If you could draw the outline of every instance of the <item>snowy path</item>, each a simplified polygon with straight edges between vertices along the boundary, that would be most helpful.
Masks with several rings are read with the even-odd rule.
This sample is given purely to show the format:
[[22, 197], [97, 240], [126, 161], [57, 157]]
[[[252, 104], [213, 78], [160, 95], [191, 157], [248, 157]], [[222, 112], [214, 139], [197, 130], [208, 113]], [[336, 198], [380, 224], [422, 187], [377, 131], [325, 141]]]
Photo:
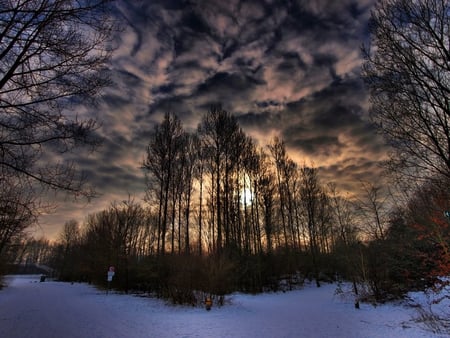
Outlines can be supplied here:
[[39, 283], [39, 277], [12, 276], [7, 278], [9, 286], [0, 291], [0, 337], [5, 338], [130, 338], [153, 337], [309, 337], [362, 337], [367, 338], [374, 337], [437, 337], [421, 329], [411, 319], [415, 311], [399, 306], [389, 305], [374, 307], [364, 304], [359, 311], [355, 310], [350, 302], [345, 302], [333, 295], [336, 286], [326, 285], [320, 288], [310, 287], [292, 292], [254, 296], [237, 294], [232, 296], [231, 303], [221, 308], [214, 308], [208, 312], [204, 309], [178, 306], [168, 306], [163, 301], [126, 295], [106, 294], [87, 285], [50, 282]]

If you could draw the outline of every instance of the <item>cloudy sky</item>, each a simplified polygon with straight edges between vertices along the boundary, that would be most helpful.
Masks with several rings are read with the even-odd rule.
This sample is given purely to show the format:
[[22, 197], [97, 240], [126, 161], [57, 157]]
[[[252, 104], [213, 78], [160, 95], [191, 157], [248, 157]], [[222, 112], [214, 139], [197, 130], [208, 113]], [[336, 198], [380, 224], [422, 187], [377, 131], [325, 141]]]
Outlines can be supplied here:
[[82, 222], [86, 215], [106, 208], [113, 200], [122, 201], [130, 194], [138, 201], [142, 198], [145, 188], [144, 175], [140, 168], [153, 124], [160, 122], [164, 112], [174, 112], [180, 117], [186, 129], [193, 130], [212, 103], [221, 103], [225, 109], [235, 114], [242, 128], [263, 146], [274, 136], [280, 136], [286, 143], [290, 157], [300, 163], [312, 164], [319, 168], [323, 182], [336, 181], [340, 190], [352, 192], [361, 180], [375, 180], [379, 174], [378, 160], [385, 158], [386, 150], [368, 121], [368, 95], [360, 78], [361, 46], [369, 40], [367, 24], [374, 0], [131, 0], [118, 0], [116, 13], [123, 25], [123, 31], [117, 37], [118, 47], [113, 56], [111, 67], [114, 85], [106, 90], [102, 101], [96, 109], [89, 108], [88, 113], [98, 118], [102, 125], [100, 132], [104, 138], [104, 143], [97, 153], [76, 160], [102, 196], [87, 204], [60, 201], [55, 214], [42, 218], [41, 231], [46, 237], [54, 237], [66, 220], [74, 218]]

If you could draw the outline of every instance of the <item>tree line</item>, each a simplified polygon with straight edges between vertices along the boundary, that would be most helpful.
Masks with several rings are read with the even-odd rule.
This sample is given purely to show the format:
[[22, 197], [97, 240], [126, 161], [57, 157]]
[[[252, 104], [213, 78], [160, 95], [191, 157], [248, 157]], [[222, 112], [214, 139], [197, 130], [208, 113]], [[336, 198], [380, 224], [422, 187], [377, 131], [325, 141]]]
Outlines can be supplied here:
[[384, 187], [361, 181], [363, 194], [357, 198], [343, 195], [334, 183], [322, 183], [317, 167], [299, 165], [288, 156], [284, 142], [275, 137], [266, 148], [259, 147], [242, 131], [233, 115], [219, 107], [213, 107], [204, 115], [195, 132], [189, 133], [184, 130], [181, 121], [173, 114], [166, 114], [162, 122], [154, 127], [142, 166], [146, 173], [147, 188], [145, 201], [137, 201], [130, 196], [126, 201], [114, 202], [105, 210], [89, 215], [82, 225], [73, 220], [66, 223], [57, 243], [51, 245], [53, 254], [46, 256], [62, 280], [91, 282], [106, 288], [106, 270], [114, 265], [116, 272], [112, 286], [120, 290], [149, 292], [182, 303], [198, 303], [206, 295], [215, 295], [217, 300], [235, 290], [254, 292], [294, 287], [310, 278], [319, 287], [323, 281], [351, 280], [357, 306], [360, 299], [382, 300], [401, 296], [407, 291], [434, 283], [438, 277], [450, 273], [448, 220], [443, 212], [448, 206], [448, 193], [444, 186], [430, 183], [419, 187], [402, 202]]

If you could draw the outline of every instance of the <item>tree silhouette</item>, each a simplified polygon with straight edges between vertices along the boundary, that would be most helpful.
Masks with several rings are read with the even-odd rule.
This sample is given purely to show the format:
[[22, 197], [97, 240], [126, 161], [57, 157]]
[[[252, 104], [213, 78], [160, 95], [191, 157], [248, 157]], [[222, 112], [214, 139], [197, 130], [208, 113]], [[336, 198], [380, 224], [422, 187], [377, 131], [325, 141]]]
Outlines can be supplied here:
[[19, 0], [17, 1], [2, 1], [0, 5], [0, 70], [0, 155], [1, 181], [12, 175], [26, 182], [38, 182], [49, 188], [66, 191], [76, 195], [92, 196], [93, 191], [85, 188], [83, 184], [84, 178], [76, 169], [75, 163], [64, 162], [57, 156], [83, 146], [95, 147], [100, 142], [92, 131], [98, 127], [94, 119], [82, 119], [70, 112], [71, 106], [81, 102], [92, 102], [103, 87], [109, 83], [105, 67], [110, 55], [108, 46], [114, 25], [107, 13], [107, 0], [89, 0], [85, 1], [63, 0], [48, 1], [44, 0]]
[[371, 115], [374, 122], [389, 144], [393, 148], [388, 165], [389, 169], [406, 177], [423, 178], [439, 175], [450, 177], [450, 48], [449, 37], [450, 29], [449, 2], [440, 0], [379, 0], [372, 14], [371, 29], [371, 44], [365, 48], [365, 63], [363, 67], [363, 75], [371, 94]]

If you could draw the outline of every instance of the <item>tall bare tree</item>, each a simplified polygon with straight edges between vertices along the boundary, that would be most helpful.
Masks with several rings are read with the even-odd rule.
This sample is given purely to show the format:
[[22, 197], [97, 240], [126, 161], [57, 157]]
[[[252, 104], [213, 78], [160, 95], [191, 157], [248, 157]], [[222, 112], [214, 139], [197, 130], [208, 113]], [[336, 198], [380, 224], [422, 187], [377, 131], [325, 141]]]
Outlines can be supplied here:
[[80, 253], [79, 249], [81, 237], [81, 232], [79, 224], [76, 220], [70, 220], [65, 223], [62, 231], [59, 236], [59, 242], [61, 246], [58, 259], [60, 263], [58, 267], [60, 276], [63, 280], [72, 280], [76, 277], [73, 274], [74, 267], [80, 262], [77, 260]]
[[98, 145], [98, 140], [92, 132], [98, 126], [95, 120], [81, 118], [71, 111], [72, 107], [82, 102], [92, 102], [100, 91], [109, 81], [105, 68], [110, 55], [109, 44], [114, 23], [107, 12], [109, 0], [8, 0], [0, 2], [0, 169], [0, 182], [4, 181], [6, 176], [15, 176], [24, 181], [38, 182], [49, 188], [66, 191], [75, 194], [92, 195], [92, 191], [82, 184], [84, 179], [73, 163], [64, 162], [58, 155], [68, 152], [83, 145], [92, 147]]
[[321, 201], [323, 194], [323, 190], [319, 181], [317, 168], [304, 166], [300, 169], [301, 173], [301, 181], [300, 194], [305, 214], [307, 219], [308, 241], [314, 271], [314, 275], [317, 287], [320, 287], [319, 276], [319, 270], [320, 238], [320, 212], [322, 208]]
[[358, 280], [360, 259], [355, 251], [357, 249], [358, 239], [358, 231], [356, 219], [355, 205], [348, 199], [339, 194], [335, 183], [329, 183], [328, 188], [330, 196], [331, 210], [334, 222], [334, 252], [338, 254], [338, 265], [342, 265], [341, 271], [351, 280], [354, 294], [354, 305], [358, 310], [360, 306], [359, 299]]
[[384, 191], [381, 186], [368, 182], [363, 182], [361, 183], [363, 194], [356, 202], [357, 210], [359, 214], [362, 227], [361, 230], [365, 230], [370, 239], [377, 240], [384, 240], [387, 229], [389, 216], [389, 210], [391, 205], [389, 199], [391, 196]]
[[239, 157], [238, 147], [243, 144], [244, 136], [238, 125], [235, 117], [221, 107], [217, 106], [211, 108], [209, 112], [203, 118], [198, 128], [198, 131], [203, 143], [205, 153], [209, 160], [210, 166], [209, 166], [211, 177], [211, 186], [215, 188], [211, 192], [211, 198], [214, 199], [213, 205], [215, 212], [213, 219], [217, 229], [217, 236], [215, 241], [216, 249], [219, 253], [223, 246], [223, 239], [225, 239], [225, 244], [228, 245], [230, 241], [230, 218], [229, 209], [232, 203], [231, 199], [233, 198], [231, 183], [232, 175]]
[[[166, 114], [162, 123], [155, 126], [152, 136], [147, 149], [147, 155], [143, 163], [143, 167], [148, 171], [148, 192], [151, 194], [158, 194], [155, 197], [159, 205], [158, 208], [158, 253], [164, 254], [165, 250], [166, 236], [170, 219], [169, 208], [169, 204], [174, 189], [177, 185], [175, 171], [176, 167], [176, 163], [181, 155], [185, 141], [185, 135], [180, 120], [174, 114]], [[175, 204], [171, 207], [175, 208]]]
[[269, 150], [275, 167], [275, 171], [277, 179], [278, 190], [279, 212], [281, 219], [285, 248], [288, 249], [290, 243], [295, 247], [297, 247], [296, 229], [294, 229], [294, 200], [293, 188], [294, 186], [293, 181], [297, 167], [296, 163], [287, 155], [284, 141], [276, 137], [269, 146]]
[[371, 34], [371, 45], [365, 48], [365, 63], [362, 72], [371, 92], [371, 116], [379, 129], [393, 149], [388, 167], [403, 176], [418, 178], [430, 177], [440, 174], [450, 178], [450, 4], [449, 0], [379, 0], [374, 9], [370, 26]]

